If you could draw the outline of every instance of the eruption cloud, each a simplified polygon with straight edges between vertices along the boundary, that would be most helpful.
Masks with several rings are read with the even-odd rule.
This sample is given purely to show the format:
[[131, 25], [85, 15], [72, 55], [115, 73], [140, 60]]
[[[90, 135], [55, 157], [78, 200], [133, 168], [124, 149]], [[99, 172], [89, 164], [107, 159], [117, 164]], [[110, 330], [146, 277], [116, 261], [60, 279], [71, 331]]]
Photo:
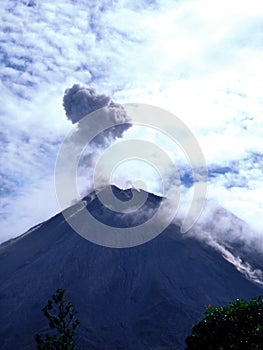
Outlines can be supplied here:
[[[97, 93], [94, 89], [76, 84], [71, 88], [66, 90], [63, 102], [67, 117], [73, 124], [72, 130], [63, 143], [57, 159], [55, 178], [58, 202], [62, 208], [66, 208], [70, 199], [78, 197], [77, 208], [78, 218], [69, 210], [64, 210], [63, 215], [71, 227], [84, 238], [103, 246], [118, 248], [126, 248], [142, 244], [154, 238], [159, 234], [172, 222], [181, 227], [181, 233], [186, 232], [214, 248], [221, 253], [224, 258], [230, 262], [249, 279], [259, 284], [263, 283], [263, 277], [262, 266], [256, 262], [262, 260], [262, 241], [252, 233], [248, 226], [229, 212], [210, 200], [206, 201], [207, 171], [205, 161], [199, 145], [194, 136], [184, 123], [173, 115], [159, 108], [141, 104], [128, 104], [123, 106], [115, 103], [106, 95]], [[112, 173], [117, 166], [130, 159], [138, 159], [156, 168], [159, 174], [163, 189], [167, 198], [161, 201], [157, 211], [147, 208], [147, 192], [131, 188], [132, 196], [126, 201], [119, 200], [114, 194], [110, 186]], [[139, 138], [126, 140], [123, 135], [132, 125], [150, 128], [167, 135], [183, 151], [189, 162], [193, 177], [193, 186], [188, 189], [180, 182], [174, 162], [166, 151], [154, 143]], [[85, 201], [81, 201], [76, 186], [76, 168], [81, 169], [89, 179], [92, 189], [95, 189], [96, 195], [104, 207], [125, 219], [125, 215], [132, 213], [135, 223], [141, 217], [146, 217], [146, 221], [142, 224], [126, 228], [118, 228], [105, 225], [92, 216], [87, 209]], [[251, 251], [254, 251], [255, 259], [251, 259]], [[119, 139], [119, 143], [114, 143], [115, 139]], [[144, 189], [147, 184], [141, 184]]]
[[81, 131], [81, 136], [85, 137], [87, 130], [91, 126], [82, 120], [84, 117], [100, 109], [104, 108], [104, 116], [112, 127], [109, 129], [102, 130], [99, 134], [95, 136], [92, 142], [94, 146], [106, 147], [116, 139], [122, 137], [124, 132], [131, 126], [129, 118], [123, 106], [112, 101], [110, 97], [104, 94], [98, 94], [94, 88], [82, 86], [78, 84], [74, 84], [71, 88], [66, 89], [63, 99], [63, 105], [68, 119], [74, 124], [78, 123]]
[[[66, 90], [63, 103], [68, 119], [72, 121], [73, 127], [62, 144], [58, 155], [55, 170], [55, 183], [58, 202], [65, 218], [70, 225], [78, 234], [94, 243], [104, 246], [118, 248], [127, 248], [145, 243], [159, 235], [174, 220], [180, 201], [180, 186], [179, 186], [172, 210], [167, 210], [166, 199], [160, 202], [157, 210], [148, 217], [145, 222], [136, 226], [122, 228], [109, 226], [104, 224], [90, 214], [87, 208], [87, 203], [81, 200], [77, 186], [77, 169], [81, 168], [88, 175], [90, 186], [96, 193], [97, 197], [103, 205], [119, 215], [125, 215], [132, 212], [133, 217], [145, 216], [140, 211], [147, 209], [148, 192], [136, 190], [138, 183], [131, 189], [132, 195], [128, 200], [124, 202], [116, 197], [112, 188], [106, 185], [112, 184], [111, 177], [117, 166], [131, 160], [138, 160], [156, 169], [164, 190], [168, 190], [171, 186], [167, 171], [173, 167], [176, 172], [176, 166], [166, 149], [158, 146], [154, 140], [145, 140], [144, 136], [132, 139], [121, 138], [125, 131], [133, 125], [145, 128], [162, 134], [169, 138], [175, 148], [179, 146], [186, 156], [190, 164], [195, 182], [190, 208], [182, 222], [181, 229], [183, 233], [188, 231], [200, 215], [205, 204], [206, 190], [206, 164], [200, 146], [188, 127], [178, 118], [172, 114], [158, 107], [142, 104], [126, 104], [122, 106], [112, 101], [110, 97], [97, 93], [94, 89], [76, 84], [71, 88]], [[77, 200], [78, 219], [73, 215], [71, 210], [66, 210], [73, 198]], [[113, 143], [116, 139], [120, 139], [117, 143]]]
[[[79, 189], [82, 197], [95, 188], [92, 180], [93, 174], [93, 170], [98, 159], [103, 152], [107, 148], [117, 139], [122, 137], [124, 132], [131, 127], [130, 119], [122, 105], [116, 103], [107, 95], [97, 93], [95, 89], [91, 87], [83, 86], [79, 84], [75, 84], [70, 88], [66, 89], [63, 99], [63, 104], [67, 118], [71, 121], [73, 125], [71, 142], [67, 143], [67, 155], [64, 160], [69, 168], [76, 154], [81, 153], [79, 159], [77, 167], [78, 181]], [[95, 118], [88, 120], [84, 118], [99, 110], [103, 115], [103, 119], [109, 127], [100, 128], [100, 121]], [[86, 143], [92, 130], [97, 130], [97, 133], [92, 134], [92, 138]], [[100, 177], [100, 182], [106, 185], [103, 174]], [[67, 204], [69, 205], [77, 199], [73, 198]], [[66, 175], [63, 179], [65, 182]]]
[[102, 94], [98, 94], [93, 88], [89, 87], [85, 87], [78, 84], [74, 84], [71, 88], [66, 89], [63, 99], [63, 104], [67, 117], [73, 124], [78, 122], [86, 115], [91, 113], [100, 108], [109, 106], [111, 102], [111, 98], [109, 96]]
[[[57, 197], [65, 218], [69, 224], [78, 234], [94, 243], [104, 246], [118, 248], [126, 248], [142, 244], [154, 238], [159, 234], [172, 222], [181, 227], [181, 232], [186, 232], [214, 248], [218, 251], [241, 272], [256, 283], [262, 284], [263, 279], [261, 266], [254, 263], [262, 258], [262, 240], [259, 242], [243, 222], [210, 200], [206, 202], [207, 168], [198, 142], [184, 123], [169, 113], [156, 107], [140, 104], [128, 104], [123, 106], [114, 102], [110, 97], [103, 94], [99, 94], [92, 88], [76, 84], [65, 91], [63, 102], [67, 118], [72, 122], [73, 128], [62, 144], [57, 160], [55, 172], [55, 178]], [[117, 166], [130, 159], [138, 159], [153, 166], [158, 170], [163, 189], [167, 190], [167, 198], [161, 202], [157, 212], [147, 209], [147, 192], [131, 188], [132, 195], [128, 200], [123, 202], [116, 198], [110, 186], [112, 173]], [[139, 139], [127, 140], [122, 138], [125, 131], [133, 125], [142, 125], [159, 131], [167, 135], [182, 149], [190, 164], [193, 176], [193, 185], [189, 190], [183, 186], [176, 174], [175, 165], [165, 150], [161, 149], [153, 142]], [[148, 220], [142, 224], [127, 228], [119, 228], [107, 226], [91, 216], [87, 209], [85, 201], [81, 200], [76, 185], [76, 171], [77, 167], [85, 176], [85, 186], [90, 181], [90, 189], [95, 190], [96, 195], [106, 208], [124, 217], [128, 213], [132, 213], [134, 219], [145, 216], [146, 209]], [[77, 206], [78, 220], [72, 211], [66, 209], [69, 205], [73, 198], [78, 198]], [[248, 259], [254, 244], [258, 248], [253, 250], [256, 254], [255, 261]], [[118, 143], [114, 143], [115, 139], [120, 139]]]

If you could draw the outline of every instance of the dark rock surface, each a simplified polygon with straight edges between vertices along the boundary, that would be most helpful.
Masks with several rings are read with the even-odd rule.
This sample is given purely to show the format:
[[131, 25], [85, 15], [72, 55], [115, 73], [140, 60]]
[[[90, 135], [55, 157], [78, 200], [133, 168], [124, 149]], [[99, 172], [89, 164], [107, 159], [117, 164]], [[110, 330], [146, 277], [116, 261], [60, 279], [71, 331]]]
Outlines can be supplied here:
[[[154, 349], [184, 349], [184, 338], [191, 333], [192, 326], [201, 319], [207, 304], [220, 305], [237, 298], [248, 298], [262, 294], [262, 289], [249, 281], [216, 251], [192, 237], [180, 234], [178, 226], [172, 224], [154, 240], [136, 247], [123, 249], [106, 248], [89, 242], [74, 232], [64, 219], [62, 215], [58, 215], [32, 229], [27, 233], [0, 246], [0, 348], [4, 350], [27, 349], [36, 349], [34, 337], [36, 332], [48, 330], [47, 321], [40, 311], [57, 288], [66, 288], [66, 299], [71, 300], [78, 313], [80, 324], [76, 337], [78, 349], [110, 350], [119, 349], [149, 350]], [[103, 220], [113, 225], [119, 222], [119, 227], [125, 227], [126, 218], [123, 223], [121, 217], [102, 207], [96, 196], [88, 196], [87, 205], [94, 216], [103, 216]], [[148, 205], [157, 208], [161, 198], [150, 195]], [[131, 193], [113, 188], [117, 195], [123, 199]]]

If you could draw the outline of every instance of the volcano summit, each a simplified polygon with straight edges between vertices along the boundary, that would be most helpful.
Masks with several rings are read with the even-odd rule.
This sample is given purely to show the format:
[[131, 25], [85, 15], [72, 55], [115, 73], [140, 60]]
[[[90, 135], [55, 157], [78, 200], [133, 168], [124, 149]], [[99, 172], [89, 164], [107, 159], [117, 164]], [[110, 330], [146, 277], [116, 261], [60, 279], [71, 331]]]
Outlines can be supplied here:
[[[77, 349], [111, 350], [116, 349], [142, 350], [149, 349], [184, 349], [184, 339], [189, 335], [194, 324], [201, 319], [207, 304], [217, 305], [224, 304], [236, 298], [248, 298], [262, 294], [262, 288], [249, 280], [217, 250], [189, 234], [181, 234], [179, 226], [173, 222], [159, 235], [147, 243], [130, 248], [119, 249], [100, 246], [82, 238], [70, 227], [61, 213], [28, 231], [23, 235], [0, 245], [0, 342], [2, 350], [21, 349], [36, 349], [34, 335], [38, 332], [46, 331], [46, 321], [40, 310], [57, 288], [65, 288], [68, 296], [78, 311], [80, 323], [76, 336]], [[104, 206], [100, 201], [98, 195], [94, 192], [84, 198], [83, 202], [93, 217], [106, 225], [125, 228], [138, 226], [158, 209], [163, 198], [147, 193], [148, 198], [141, 209], [141, 215], [135, 215], [131, 212], [119, 214]], [[129, 200], [133, 195], [132, 190], [124, 190], [111, 186], [110, 188], [118, 199], [124, 202]], [[67, 209], [77, 219], [80, 214], [78, 203]]]

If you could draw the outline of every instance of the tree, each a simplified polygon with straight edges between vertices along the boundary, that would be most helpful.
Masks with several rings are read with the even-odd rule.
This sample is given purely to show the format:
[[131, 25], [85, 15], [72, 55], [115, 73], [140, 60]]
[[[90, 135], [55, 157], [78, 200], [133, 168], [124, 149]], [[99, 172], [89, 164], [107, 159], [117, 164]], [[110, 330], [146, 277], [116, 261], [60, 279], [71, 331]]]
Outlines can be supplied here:
[[75, 331], [79, 325], [79, 321], [76, 317], [76, 312], [77, 313], [73, 307], [72, 303], [64, 299], [65, 290], [61, 289], [57, 289], [56, 293], [52, 296], [52, 300], [48, 300], [47, 304], [42, 310], [45, 316], [48, 318], [51, 331], [49, 334], [45, 334], [44, 340], [40, 334], [36, 334], [35, 338], [38, 345], [37, 348], [40, 350], [49, 350], [53, 349], [60, 350], [75, 350], [75, 344], [73, 339]]
[[193, 327], [192, 335], [186, 338], [187, 350], [197, 350], [201, 349], [212, 350], [258, 350], [263, 348], [263, 303], [262, 296], [250, 299], [248, 302], [238, 299], [233, 301], [226, 306], [214, 307], [208, 306], [203, 320]]

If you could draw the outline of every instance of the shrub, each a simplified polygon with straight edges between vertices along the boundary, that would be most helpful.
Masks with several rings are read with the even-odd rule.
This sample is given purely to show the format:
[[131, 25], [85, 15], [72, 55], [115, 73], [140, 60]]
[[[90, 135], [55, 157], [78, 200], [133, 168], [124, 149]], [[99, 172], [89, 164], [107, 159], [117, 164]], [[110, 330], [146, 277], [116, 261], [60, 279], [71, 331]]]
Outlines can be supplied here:
[[261, 296], [260, 296], [247, 301], [237, 299], [226, 306], [214, 307], [208, 306], [203, 320], [193, 327], [192, 335], [186, 338], [187, 350], [199, 349], [214, 350], [223, 350], [227, 349], [240, 350], [256, 350], [263, 349], [263, 301]]

